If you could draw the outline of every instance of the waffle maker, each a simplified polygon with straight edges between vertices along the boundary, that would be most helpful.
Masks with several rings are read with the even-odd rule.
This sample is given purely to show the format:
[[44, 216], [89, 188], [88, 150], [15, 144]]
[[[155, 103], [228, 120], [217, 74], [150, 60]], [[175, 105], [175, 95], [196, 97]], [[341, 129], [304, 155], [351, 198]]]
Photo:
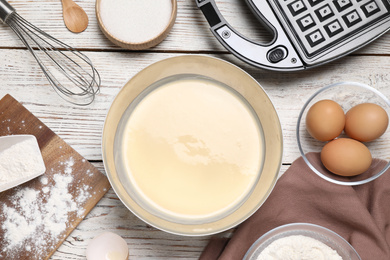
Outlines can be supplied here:
[[254, 14], [272, 33], [274, 37], [270, 43], [266, 44], [255, 43], [239, 33], [225, 20], [218, 9], [214, 0], [196, 0], [197, 5], [204, 15], [210, 26], [212, 33], [226, 49], [242, 60], [256, 67], [279, 71], [293, 71], [306, 69], [326, 63], [346, 55], [366, 45], [386, 32], [390, 26], [390, 3], [386, 0], [245, 0]]

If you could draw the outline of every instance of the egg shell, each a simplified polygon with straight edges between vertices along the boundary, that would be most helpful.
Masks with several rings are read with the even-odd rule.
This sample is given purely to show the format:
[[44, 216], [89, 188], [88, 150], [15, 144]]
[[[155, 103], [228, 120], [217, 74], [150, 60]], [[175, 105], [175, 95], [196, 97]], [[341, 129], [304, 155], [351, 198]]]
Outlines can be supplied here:
[[387, 112], [380, 106], [376, 104], [370, 103], [363, 103], [353, 107], [346, 113], [345, 132], [348, 136], [352, 138], [363, 142], [367, 142], [372, 141], [378, 138], [385, 133], [388, 126], [389, 120]]
[[353, 139], [345, 138], [338, 138], [327, 143], [323, 148], [321, 152], [321, 160], [324, 166], [330, 171], [335, 174], [343, 176], [353, 176], [358, 175], [366, 171], [370, 166], [372, 162], [372, 157], [370, 152], [368, 148], [362, 143]]
[[110, 259], [123, 260], [127, 260], [129, 256], [129, 250], [126, 241], [120, 236], [114, 233], [110, 232], [104, 232], [91, 240], [87, 247], [86, 256], [87, 260], [105, 260]]
[[310, 107], [306, 116], [306, 128], [310, 135], [314, 138], [321, 141], [328, 141], [333, 139], [339, 136], [342, 132], [344, 128], [345, 124], [345, 115], [343, 110], [341, 106], [336, 102], [331, 100], [325, 99], [317, 102]]

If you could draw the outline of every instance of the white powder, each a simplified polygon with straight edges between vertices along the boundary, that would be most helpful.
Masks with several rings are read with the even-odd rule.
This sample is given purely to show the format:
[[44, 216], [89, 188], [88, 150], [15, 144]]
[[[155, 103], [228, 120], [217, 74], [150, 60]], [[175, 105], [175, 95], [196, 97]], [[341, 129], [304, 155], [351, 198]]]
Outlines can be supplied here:
[[[3, 221], [1, 228], [4, 232], [0, 255], [15, 256], [22, 250], [33, 252], [35, 259], [42, 259], [42, 252], [47, 252], [42, 249], [55, 246], [68, 227], [72, 219], [76, 217], [83, 217], [85, 211], [82, 205], [91, 195], [88, 191], [92, 188], [88, 185], [75, 183], [72, 173], [72, 167], [74, 162], [73, 158], [68, 158], [66, 162], [59, 164], [58, 169], [51, 169], [49, 174], [52, 178], [44, 176], [40, 177], [41, 189], [26, 188], [19, 188], [13, 197], [12, 205], [3, 205], [0, 210], [0, 217]], [[71, 195], [70, 190], [76, 190], [76, 194]]]
[[169, 23], [172, 12], [172, 0], [114, 0], [102, 0], [100, 11], [102, 22], [105, 28], [115, 37], [126, 42], [137, 43], [141, 43], [153, 39], [165, 30]]
[[26, 177], [39, 173], [43, 173], [45, 169], [42, 157], [40, 153], [39, 148], [35, 140], [30, 138], [23, 141], [17, 143], [6, 149], [0, 153], [0, 184], [4, 184], [10, 182]]
[[334, 250], [325, 244], [320, 241], [313, 238], [301, 235], [294, 235], [278, 239], [273, 242], [261, 252], [257, 259], [258, 260], [313, 260], [311, 259], [320, 260], [342, 260], [342, 257]]

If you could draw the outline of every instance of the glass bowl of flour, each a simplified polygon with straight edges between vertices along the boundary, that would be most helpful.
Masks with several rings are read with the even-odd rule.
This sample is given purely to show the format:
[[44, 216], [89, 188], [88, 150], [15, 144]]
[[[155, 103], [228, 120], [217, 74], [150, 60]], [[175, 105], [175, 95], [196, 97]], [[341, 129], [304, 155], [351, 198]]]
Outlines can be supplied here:
[[294, 223], [278, 227], [268, 232], [259, 238], [250, 248], [244, 257], [244, 260], [267, 260], [271, 259], [276, 260], [298, 260], [302, 259], [331, 260], [362, 260], [356, 251], [344, 238], [332, 231], [323, 227], [317, 225], [305, 223]]

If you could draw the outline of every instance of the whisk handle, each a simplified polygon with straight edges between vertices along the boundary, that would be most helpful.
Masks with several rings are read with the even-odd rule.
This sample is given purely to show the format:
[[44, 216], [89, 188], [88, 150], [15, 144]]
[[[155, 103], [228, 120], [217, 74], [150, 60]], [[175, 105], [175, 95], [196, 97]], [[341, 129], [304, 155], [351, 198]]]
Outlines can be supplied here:
[[0, 0], [0, 21], [4, 23], [5, 23], [9, 15], [16, 11], [15, 10], [6, 0]]

